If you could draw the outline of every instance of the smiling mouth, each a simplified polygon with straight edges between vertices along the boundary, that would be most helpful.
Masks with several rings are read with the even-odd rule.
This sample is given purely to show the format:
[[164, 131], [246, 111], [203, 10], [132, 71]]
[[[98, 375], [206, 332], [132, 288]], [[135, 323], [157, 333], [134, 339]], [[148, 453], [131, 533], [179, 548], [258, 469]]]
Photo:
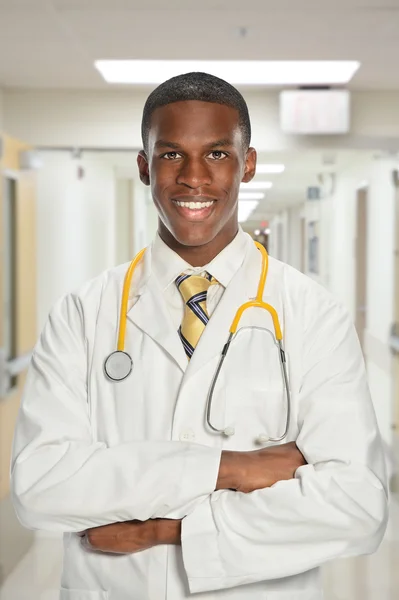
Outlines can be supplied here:
[[217, 201], [213, 200], [204, 202], [192, 202], [194, 201], [189, 202], [174, 200], [172, 200], [174, 204], [175, 204], [180, 207], [189, 209], [194, 211], [197, 210], [202, 210], [205, 208], [210, 208]]

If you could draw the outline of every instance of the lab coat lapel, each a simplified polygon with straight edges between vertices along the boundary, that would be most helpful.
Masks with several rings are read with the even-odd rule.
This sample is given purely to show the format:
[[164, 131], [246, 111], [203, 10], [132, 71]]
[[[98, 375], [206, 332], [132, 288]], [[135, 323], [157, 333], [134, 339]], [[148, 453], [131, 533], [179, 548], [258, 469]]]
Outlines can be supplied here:
[[128, 312], [128, 319], [137, 325], [143, 332], [149, 336], [167, 352], [174, 360], [183, 372], [186, 370], [188, 361], [182, 344], [177, 332], [175, 329], [163, 297], [162, 291], [157, 284], [154, 276], [150, 275], [142, 289], [138, 298], [136, 297], [133, 305]]
[[[261, 256], [249, 235], [243, 263], [231, 280], [223, 294], [219, 303], [205, 328], [187, 368], [185, 378], [191, 377], [213, 358], [219, 356], [228, 338], [230, 327], [238, 309], [242, 304], [256, 297], [257, 288], [261, 271]], [[249, 309], [248, 314], [255, 309]]]

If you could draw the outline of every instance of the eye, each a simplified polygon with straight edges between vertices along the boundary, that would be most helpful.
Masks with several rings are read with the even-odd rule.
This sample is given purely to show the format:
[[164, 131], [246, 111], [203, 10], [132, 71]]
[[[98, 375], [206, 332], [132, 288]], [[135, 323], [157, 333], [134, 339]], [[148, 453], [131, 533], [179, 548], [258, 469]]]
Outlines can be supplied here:
[[210, 155], [209, 156], [214, 160], [221, 160], [227, 157], [227, 153], [222, 151], [212, 151]]
[[161, 158], [163, 158], [167, 160], [174, 160], [177, 158], [181, 157], [181, 155], [174, 151], [172, 151], [164, 154], [163, 154]]

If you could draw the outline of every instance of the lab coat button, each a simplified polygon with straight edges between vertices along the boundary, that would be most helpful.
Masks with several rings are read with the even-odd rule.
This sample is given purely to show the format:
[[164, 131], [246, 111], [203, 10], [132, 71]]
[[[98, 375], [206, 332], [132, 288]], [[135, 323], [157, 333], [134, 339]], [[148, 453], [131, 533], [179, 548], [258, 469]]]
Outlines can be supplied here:
[[190, 442], [195, 440], [195, 436], [194, 432], [190, 429], [189, 429], [182, 431], [180, 435], [180, 441], [185, 442]]

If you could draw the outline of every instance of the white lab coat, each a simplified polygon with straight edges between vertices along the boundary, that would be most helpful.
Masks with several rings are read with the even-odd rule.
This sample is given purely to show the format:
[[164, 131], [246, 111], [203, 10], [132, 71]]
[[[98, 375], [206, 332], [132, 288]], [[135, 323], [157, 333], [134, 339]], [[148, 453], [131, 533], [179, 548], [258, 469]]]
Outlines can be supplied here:
[[[256, 439], [261, 432], [277, 437], [283, 431], [285, 418], [283, 389], [277, 350], [268, 332], [244, 330], [234, 342], [215, 391], [212, 418], [215, 426], [235, 425], [236, 435], [228, 439], [211, 433], [204, 425], [207, 392], [237, 307], [256, 295], [261, 265], [261, 256], [248, 235], [244, 264], [232, 279], [209, 322], [189, 364], [151, 269], [151, 250], [134, 277], [128, 311], [126, 346], [135, 366], [129, 379], [113, 384], [104, 376], [104, 358], [116, 347], [122, 286], [127, 264], [110, 270], [56, 303], [33, 354], [16, 429], [12, 466], [12, 486], [15, 508], [22, 523], [30, 528], [65, 532], [61, 600], [180, 600], [195, 592], [205, 600], [319, 600], [323, 597], [318, 566], [332, 559], [373, 552], [378, 547], [386, 527], [387, 503], [384, 459], [358, 341], [347, 314], [323, 288], [291, 268], [271, 258], [264, 299], [277, 309], [285, 338], [292, 398], [292, 418], [287, 441], [295, 441], [309, 464], [298, 469], [295, 478], [247, 495], [229, 490], [214, 492], [222, 449], [251, 450], [259, 448]], [[85, 551], [76, 532], [112, 522], [160, 517], [183, 518], [182, 546], [161, 546], [133, 555], [110, 555]], [[256, 308], [244, 313], [241, 326], [261, 326], [273, 330], [269, 314]]]

